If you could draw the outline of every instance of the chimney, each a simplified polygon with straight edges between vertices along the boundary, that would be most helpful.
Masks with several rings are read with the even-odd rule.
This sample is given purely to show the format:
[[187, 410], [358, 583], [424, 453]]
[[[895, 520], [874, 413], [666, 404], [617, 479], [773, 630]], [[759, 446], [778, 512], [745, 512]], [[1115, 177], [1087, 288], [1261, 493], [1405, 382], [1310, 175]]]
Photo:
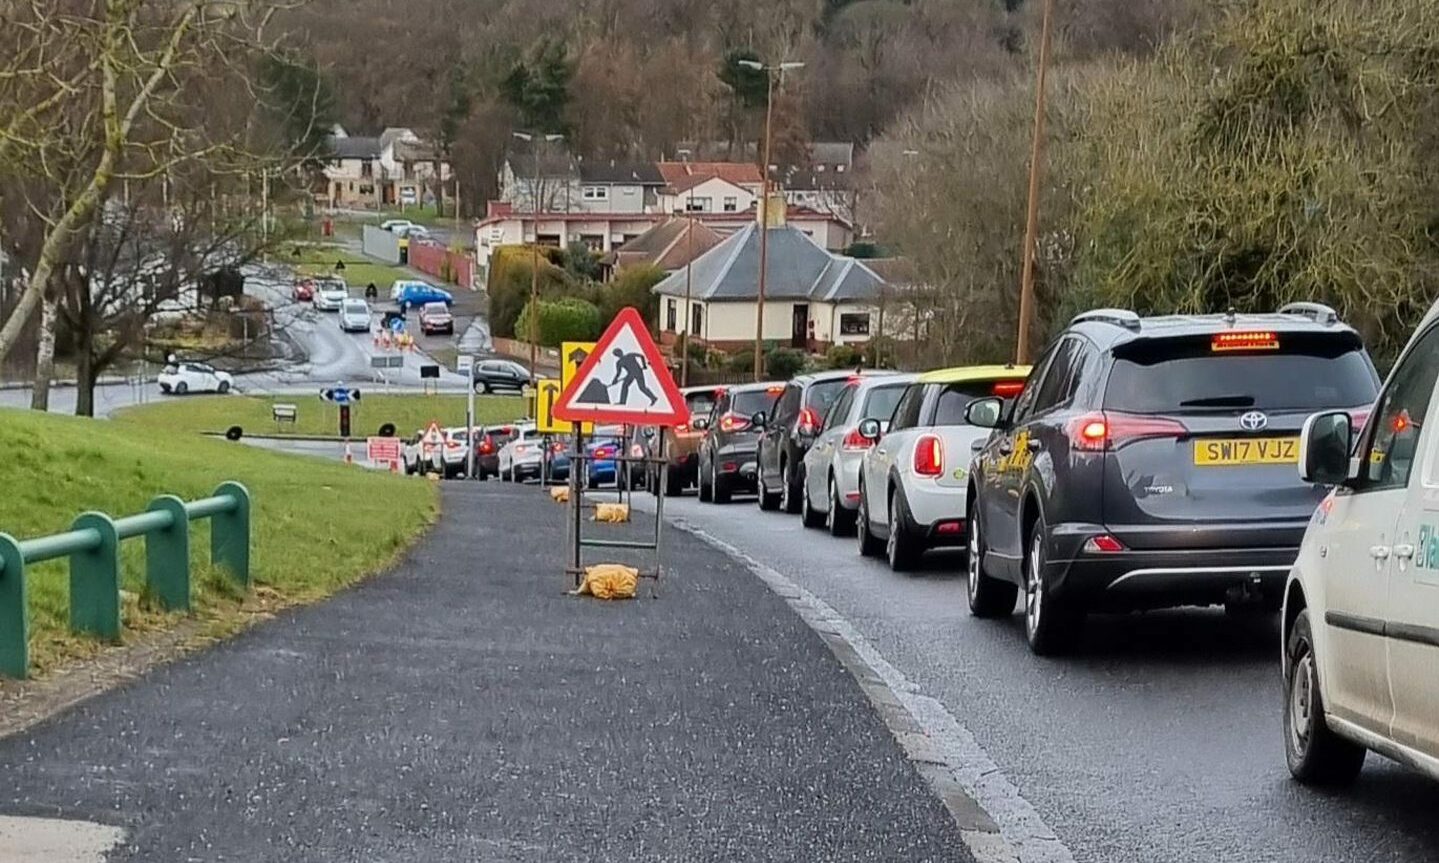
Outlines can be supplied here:
[[781, 192], [771, 191], [767, 206], [763, 199], [757, 200], [756, 204], [757, 214], [756, 219], [758, 224], [771, 228], [781, 227], [786, 224], [786, 204], [784, 196]]

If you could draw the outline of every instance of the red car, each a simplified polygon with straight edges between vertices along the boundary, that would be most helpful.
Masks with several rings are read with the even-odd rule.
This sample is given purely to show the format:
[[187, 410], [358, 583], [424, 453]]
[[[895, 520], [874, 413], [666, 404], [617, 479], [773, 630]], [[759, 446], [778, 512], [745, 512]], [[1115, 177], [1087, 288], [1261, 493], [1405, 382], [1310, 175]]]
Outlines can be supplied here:
[[454, 334], [454, 320], [448, 308], [443, 302], [425, 303], [419, 314], [419, 320], [422, 333], [427, 334], [441, 333]]
[[292, 290], [292, 299], [297, 302], [308, 302], [312, 301], [314, 288], [313, 280], [308, 278], [304, 278], [295, 280]]

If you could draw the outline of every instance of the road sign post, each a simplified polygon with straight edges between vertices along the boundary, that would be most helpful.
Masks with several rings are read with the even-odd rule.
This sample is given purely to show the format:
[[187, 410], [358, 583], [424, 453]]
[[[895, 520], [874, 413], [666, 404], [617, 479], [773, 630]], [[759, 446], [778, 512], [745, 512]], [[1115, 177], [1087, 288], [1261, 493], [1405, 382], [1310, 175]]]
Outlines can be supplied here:
[[592, 458], [584, 446], [585, 423], [616, 423], [627, 429], [615, 455], [617, 484], [627, 485], [630, 465], [637, 462], [658, 469], [660, 490], [666, 486], [669, 467], [664, 435], [660, 435], [656, 452], [649, 457], [637, 456], [630, 451], [628, 430], [636, 426], [678, 425], [689, 421], [689, 410], [638, 311], [630, 306], [620, 312], [597, 342], [578, 351], [568, 342], [562, 352], [562, 371], [568, 375], [556, 400], [537, 399], [537, 418], [547, 409], [547, 422], [570, 422], [574, 441], [571, 462], [566, 572], [578, 586], [584, 574], [584, 547], [653, 551], [654, 569], [640, 571], [641, 577], [652, 579], [651, 597], [662, 573], [661, 548], [665, 495], [657, 495], [653, 538], [648, 540], [599, 539], [583, 536], [584, 489], [583, 477]]
[[475, 456], [476, 446], [474, 438], [475, 396], [473, 380], [473, 369], [474, 359], [473, 355], [458, 355], [457, 360], [457, 371], [469, 380], [467, 391], [466, 437], [468, 448], [466, 460], [466, 478], [472, 480], [476, 478], [475, 464]]

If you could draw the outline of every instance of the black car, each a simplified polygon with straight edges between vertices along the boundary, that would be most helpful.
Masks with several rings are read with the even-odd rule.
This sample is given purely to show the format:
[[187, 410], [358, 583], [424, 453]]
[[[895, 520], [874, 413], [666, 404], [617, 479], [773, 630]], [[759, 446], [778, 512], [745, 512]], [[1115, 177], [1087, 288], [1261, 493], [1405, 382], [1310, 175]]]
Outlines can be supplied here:
[[1336, 407], [1366, 416], [1380, 381], [1358, 334], [1326, 307], [1308, 303], [1290, 305], [1273, 314], [1141, 317], [1124, 310], [1097, 310], [1080, 315], [1050, 344], [1018, 397], [1007, 405], [997, 399], [979, 399], [966, 410], [970, 422], [995, 428], [971, 465], [968, 496], [970, 609], [977, 616], [1008, 616], [1023, 586], [1028, 644], [1038, 654], [1061, 652], [1071, 643], [1088, 611], [1220, 604], [1276, 610], [1307, 523], [1326, 490], [1302, 481], [1295, 467], [1300, 433], [1308, 415]]
[[757, 451], [759, 507], [766, 510], [780, 508], [789, 513], [799, 513], [803, 492], [803, 458], [822, 428], [824, 418], [833, 402], [842, 394], [850, 381], [860, 375], [893, 374], [895, 372], [849, 370], [821, 372], [797, 376], [788, 382], [770, 410], [754, 419], [762, 428]]
[[752, 418], [769, 407], [783, 390], [783, 386], [776, 383], [758, 383], [717, 389], [705, 432], [699, 448], [698, 473], [699, 498], [703, 502], [727, 503], [735, 492], [754, 492], [756, 479], [756, 449], [759, 433], [752, 423]]
[[499, 477], [498, 462], [498, 451], [517, 436], [518, 428], [514, 425], [486, 426], [475, 439], [475, 472], [478, 479], [483, 480], [491, 476]]
[[474, 388], [478, 392], [490, 393], [495, 390], [509, 390], [520, 391], [524, 387], [532, 383], [529, 371], [526, 367], [514, 361], [502, 359], [479, 360], [474, 364], [473, 371]]

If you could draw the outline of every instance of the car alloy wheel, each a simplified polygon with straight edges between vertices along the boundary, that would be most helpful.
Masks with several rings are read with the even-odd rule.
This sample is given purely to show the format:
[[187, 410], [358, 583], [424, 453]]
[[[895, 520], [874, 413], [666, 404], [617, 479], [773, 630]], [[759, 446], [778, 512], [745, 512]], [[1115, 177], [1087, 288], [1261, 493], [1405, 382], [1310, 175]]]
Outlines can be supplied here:
[[808, 482], [802, 484], [800, 492], [801, 504], [801, 516], [802, 524], [806, 527], [817, 528], [828, 525], [828, 517], [815, 510], [811, 504]]
[[792, 512], [794, 508], [792, 502], [792, 493], [790, 477], [790, 468], [788, 462], [784, 462], [781, 466], [781, 481], [780, 504], [782, 510], [786, 512]]
[[972, 612], [977, 608], [979, 595], [979, 584], [981, 565], [980, 535], [978, 522], [971, 516], [968, 526], [969, 532], [967, 547], [967, 593], [970, 608]]
[[884, 547], [871, 533], [868, 513], [867, 496], [862, 484], [860, 488], [856, 522], [856, 535], [860, 556], [871, 557], [878, 555]]
[[1031, 643], [1035, 642], [1044, 624], [1044, 592], [1040, 570], [1042, 559], [1039, 541], [1033, 541], [1028, 553], [1026, 571], [1026, 585], [1025, 614], [1027, 635]]
[[829, 499], [829, 507], [825, 517], [824, 526], [831, 535], [837, 535], [838, 516], [837, 515], [837, 494], [836, 485], [832, 474], [827, 482], [827, 492]]

